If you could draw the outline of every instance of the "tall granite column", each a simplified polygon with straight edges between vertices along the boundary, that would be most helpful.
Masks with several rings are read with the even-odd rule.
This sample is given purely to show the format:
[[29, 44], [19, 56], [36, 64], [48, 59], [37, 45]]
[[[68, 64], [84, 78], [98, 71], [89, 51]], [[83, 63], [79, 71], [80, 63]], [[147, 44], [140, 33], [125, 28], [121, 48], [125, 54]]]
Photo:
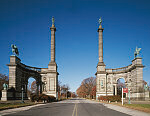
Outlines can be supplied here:
[[102, 23], [102, 21], [100, 17], [99, 22], [100, 24], [98, 30], [99, 47], [98, 49], [99, 57], [99, 61], [97, 65], [97, 71], [95, 75], [96, 75], [96, 98], [97, 98], [102, 95], [107, 95], [106, 91], [107, 92], [106, 88], [107, 90], [107, 85], [106, 81], [107, 83], [106, 78], [107, 80], [106, 76], [106, 72], [105, 65], [103, 61], [103, 32], [104, 28], [103, 30], [101, 23]]
[[103, 33], [104, 27], [103, 29], [101, 24], [102, 22], [101, 17], [99, 20], [100, 25], [99, 26], [98, 31], [99, 37], [98, 35], [99, 45], [98, 51], [99, 55], [99, 61], [97, 65], [97, 71], [100, 72], [105, 72], [105, 65], [103, 61]]
[[50, 27], [51, 33], [51, 62], [55, 62], [55, 34], [56, 28], [54, 24], [53, 23], [51, 29]]
[[58, 87], [58, 78], [57, 65], [55, 61], [55, 36], [56, 28], [54, 24], [54, 16], [52, 19], [52, 26], [50, 27], [51, 33], [51, 59], [48, 65], [47, 81], [46, 88], [47, 91], [46, 92], [47, 95], [51, 95], [55, 97], [57, 97], [57, 91], [58, 93], [57, 87], [58, 89], [57, 85]]
[[104, 28], [103, 30], [101, 23], [98, 29], [99, 39], [99, 62], [102, 63], [103, 63], [103, 32]]

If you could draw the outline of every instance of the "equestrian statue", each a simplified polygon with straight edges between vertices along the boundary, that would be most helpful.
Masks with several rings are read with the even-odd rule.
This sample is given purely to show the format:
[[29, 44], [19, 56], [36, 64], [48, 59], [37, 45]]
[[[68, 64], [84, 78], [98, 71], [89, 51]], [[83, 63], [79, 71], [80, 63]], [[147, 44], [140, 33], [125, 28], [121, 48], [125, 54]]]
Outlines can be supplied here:
[[139, 57], [139, 56], [141, 49], [141, 48], [136, 47], [134, 54], [134, 58]]
[[11, 46], [13, 54], [15, 55], [15, 53], [18, 57], [19, 56], [19, 52], [17, 46], [13, 44]]

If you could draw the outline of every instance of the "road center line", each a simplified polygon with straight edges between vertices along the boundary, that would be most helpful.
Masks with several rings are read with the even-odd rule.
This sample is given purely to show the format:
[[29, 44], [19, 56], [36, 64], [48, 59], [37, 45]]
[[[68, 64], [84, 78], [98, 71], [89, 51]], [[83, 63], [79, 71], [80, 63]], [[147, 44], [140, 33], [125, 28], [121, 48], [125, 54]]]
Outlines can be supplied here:
[[78, 103], [76, 106], [76, 116], [77, 116], [77, 109]]
[[74, 115], [76, 111], [76, 116], [77, 116], [77, 104], [75, 103], [74, 109], [72, 115], [73, 116], [74, 116]]
[[73, 116], [74, 116], [75, 108], [76, 108], [76, 104], [75, 103], [74, 109], [72, 115]]

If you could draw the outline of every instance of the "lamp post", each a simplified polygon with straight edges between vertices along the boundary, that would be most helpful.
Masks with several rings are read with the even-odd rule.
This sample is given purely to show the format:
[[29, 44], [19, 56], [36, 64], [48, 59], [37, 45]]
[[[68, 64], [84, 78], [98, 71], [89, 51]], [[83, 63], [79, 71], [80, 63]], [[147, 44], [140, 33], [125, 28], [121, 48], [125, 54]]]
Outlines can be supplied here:
[[23, 89], [24, 91], [23, 86], [21, 90], [22, 90], [22, 103], [24, 103], [23, 96]]
[[129, 104], [131, 104], [130, 99], [130, 88], [129, 91]]
[[122, 88], [122, 106], [123, 104], [123, 86]]
[[67, 89], [66, 91], [66, 100], [67, 98]]
[[56, 99], [58, 102], [58, 92], [56, 92]]

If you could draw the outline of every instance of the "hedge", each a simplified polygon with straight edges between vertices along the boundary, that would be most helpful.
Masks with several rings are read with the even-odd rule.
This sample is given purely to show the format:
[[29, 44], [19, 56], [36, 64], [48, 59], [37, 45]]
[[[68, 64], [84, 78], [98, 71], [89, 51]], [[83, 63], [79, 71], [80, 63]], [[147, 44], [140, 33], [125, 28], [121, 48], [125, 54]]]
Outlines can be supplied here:
[[38, 95], [34, 94], [33, 93], [30, 97], [31, 101], [34, 102], [34, 101], [41, 102], [43, 101], [46, 102], [44, 101], [48, 102], [52, 102], [56, 101], [56, 98], [53, 96], [51, 96], [43, 94]]
[[115, 102], [116, 100], [117, 102], [121, 101], [121, 96], [101, 96], [97, 98], [100, 100], [105, 101]]

